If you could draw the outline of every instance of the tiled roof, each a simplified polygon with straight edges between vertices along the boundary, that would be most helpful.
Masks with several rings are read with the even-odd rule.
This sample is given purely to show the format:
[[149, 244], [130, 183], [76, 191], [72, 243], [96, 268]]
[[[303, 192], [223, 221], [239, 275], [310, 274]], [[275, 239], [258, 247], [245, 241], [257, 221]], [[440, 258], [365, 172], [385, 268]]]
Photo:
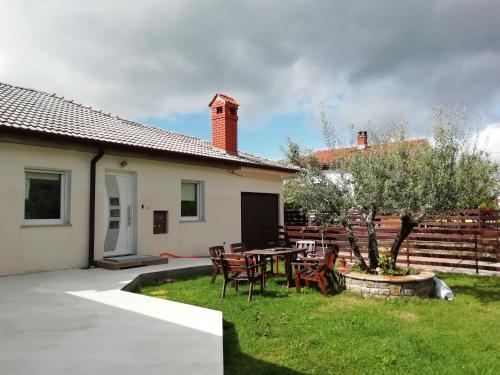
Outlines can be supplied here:
[[229, 96], [222, 93], [216, 93], [213, 98], [210, 102], [208, 106], [211, 107], [213, 102], [218, 98], [225, 102], [227, 102], [234, 105], [239, 106], [239, 104], [236, 100]]
[[227, 154], [212, 147], [209, 141], [188, 136], [128, 120], [90, 108], [55, 95], [33, 90], [0, 83], [0, 130], [8, 128], [34, 133], [64, 136], [99, 144], [115, 144], [129, 147], [134, 150], [155, 150], [202, 158], [260, 168], [273, 169], [293, 172], [294, 168], [288, 168], [276, 162], [247, 153], [241, 152], [237, 155]]
[[[346, 156], [350, 154], [356, 150], [358, 150], [357, 146], [350, 147], [339, 148], [332, 150], [321, 150], [314, 152], [314, 156], [319, 160], [321, 164], [326, 165], [330, 164], [337, 158], [342, 156]], [[370, 146], [371, 145], [367, 146], [363, 149], [365, 153], [369, 153], [378, 150], [383, 150], [391, 145], [387, 143], [385, 144], [378, 144]], [[410, 147], [414, 147], [418, 145], [427, 144], [427, 139], [415, 139], [407, 141]]]

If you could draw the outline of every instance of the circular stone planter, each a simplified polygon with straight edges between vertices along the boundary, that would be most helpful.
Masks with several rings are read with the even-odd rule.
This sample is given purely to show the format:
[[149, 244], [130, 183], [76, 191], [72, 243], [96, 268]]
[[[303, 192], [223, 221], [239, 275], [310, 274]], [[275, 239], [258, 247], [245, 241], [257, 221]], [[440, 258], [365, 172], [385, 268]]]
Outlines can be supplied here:
[[422, 271], [419, 275], [397, 276], [390, 276], [366, 274], [350, 271], [344, 275], [345, 279], [345, 285], [346, 289], [360, 294], [365, 297], [393, 298], [407, 296], [416, 296], [424, 298], [430, 297], [434, 291], [434, 273], [427, 271]]

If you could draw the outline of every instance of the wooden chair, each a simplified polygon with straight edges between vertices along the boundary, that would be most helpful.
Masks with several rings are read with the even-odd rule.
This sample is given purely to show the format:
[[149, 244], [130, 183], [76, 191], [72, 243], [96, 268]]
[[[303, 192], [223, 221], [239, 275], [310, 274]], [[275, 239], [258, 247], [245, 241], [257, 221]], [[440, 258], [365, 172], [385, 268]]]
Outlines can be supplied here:
[[316, 249], [316, 242], [313, 240], [300, 240], [296, 242], [296, 248], [300, 249], [304, 249], [304, 256], [306, 257], [310, 254], [314, 253]]
[[[279, 274], [279, 264], [280, 260], [284, 260], [284, 256], [273, 256], [271, 260], [270, 261], [271, 268], [270, 273], [274, 275]], [[270, 241], [269, 243], [269, 247], [271, 248], [286, 247], [287, 244], [286, 241], [281, 239], [281, 240], [274, 241]], [[275, 266], [275, 271], [274, 269]]]
[[230, 244], [230, 252], [233, 253], [242, 253], [246, 251], [247, 251], [247, 249], [245, 243], [232, 243], [234, 244]]
[[300, 262], [295, 262], [293, 263], [295, 270], [295, 282], [297, 294], [300, 294], [300, 280], [304, 280], [306, 287], [309, 287], [309, 282], [313, 282], [317, 283], [323, 295], [328, 297], [329, 289], [333, 290], [335, 286], [334, 280], [335, 276], [330, 265], [335, 263], [339, 251], [338, 247], [326, 249], [324, 257], [303, 257]]
[[286, 226], [279, 226], [278, 229], [278, 235], [277, 242], [281, 242], [283, 245], [281, 246], [285, 247], [288, 246], [289, 242], [288, 236], [287, 234], [287, 230]]
[[[326, 253], [330, 248], [331, 247], [316, 247], [315, 251], [313, 253], [309, 253], [308, 256], [308, 257], [312, 257], [316, 258], [323, 259]], [[336, 260], [337, 257], [332, 257], [328, 266], [331, 269], [333, 269], [335, 264]]]
[[210, 282], [213, 284], [218, 274], [222, 274], [222, 267], [220, 263], [220, 254], [224, 254], [226, 252], [225, 251], [224, 247], [219, 245], [220, 246], [217, 246], [209, 247], [209, 258], [211, 259], [212, 263], [212, 274]]
[[238, 290], [238, 283], [242, 281], [249, 283], [248, 301], [251, 301], [253, 292], [253, 287], [256, 282], [260, 282], [260, 288], [262, 293], [264, 289], [264, 271], [265, 263], [257, 263], [257, 257], [253, 255], [237, 254], [230, 254], [220, 253], [220, 262], [222, 267], [224, 280], [223, 283], [221, 298], [225, 298], [226, 287], [228, 283], [233, 283], [237, 292]]

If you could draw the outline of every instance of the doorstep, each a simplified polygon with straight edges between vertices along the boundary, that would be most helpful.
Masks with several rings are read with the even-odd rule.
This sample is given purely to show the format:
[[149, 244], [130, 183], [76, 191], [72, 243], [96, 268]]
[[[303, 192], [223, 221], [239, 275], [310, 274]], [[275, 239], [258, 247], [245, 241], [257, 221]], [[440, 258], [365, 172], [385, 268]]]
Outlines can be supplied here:
[[125, 255], [127, 256], [122, 256], [106, 258], [96, 261], [96, 267], [103, 268], [113, 270], [117, 270], [131, 268], [136, 267], [157, 265], [162, 264], [168, 264], [168, 258], [148, 255]]

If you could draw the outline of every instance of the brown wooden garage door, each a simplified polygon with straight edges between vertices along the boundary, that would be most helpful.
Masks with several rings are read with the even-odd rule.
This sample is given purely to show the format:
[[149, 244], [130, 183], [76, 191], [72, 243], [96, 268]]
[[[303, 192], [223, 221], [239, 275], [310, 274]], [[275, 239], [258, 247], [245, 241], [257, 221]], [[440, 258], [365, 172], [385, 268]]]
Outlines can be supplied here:
[[278, 238], [279, 212], [279, 194], [254, 193], [244, 192], [241, 195], [241, 227], [242, 241], [246, 244], [248, 249], [260, 248], [264, 248], [268, 247], [270, 241], [276, 241]]

